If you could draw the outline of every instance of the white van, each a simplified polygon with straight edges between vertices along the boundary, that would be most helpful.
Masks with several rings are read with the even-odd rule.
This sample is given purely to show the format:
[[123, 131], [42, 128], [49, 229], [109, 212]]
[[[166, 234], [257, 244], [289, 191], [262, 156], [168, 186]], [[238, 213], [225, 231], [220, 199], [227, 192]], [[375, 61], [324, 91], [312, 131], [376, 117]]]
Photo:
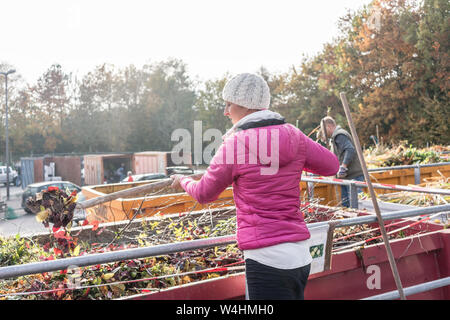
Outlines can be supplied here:
[[[6, 184], [7, 175], [6, 166], [0, 166], [0, 183]], [[9, 167], [9, 182], [15, 184], [18, 174], [16, 170], [15, 170], [11, 167]]]

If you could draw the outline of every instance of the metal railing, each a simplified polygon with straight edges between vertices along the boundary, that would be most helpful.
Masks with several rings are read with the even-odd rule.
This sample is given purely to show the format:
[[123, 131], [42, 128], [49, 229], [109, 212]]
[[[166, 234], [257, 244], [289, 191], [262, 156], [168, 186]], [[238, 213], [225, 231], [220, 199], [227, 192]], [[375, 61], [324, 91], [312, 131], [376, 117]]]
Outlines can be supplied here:
[[439, 163], [422, 164], [404, 165], [396, 166], [384, 167], [380, 167], [368, 169], [369, 172], [374, 171], [387, 171], [399, 169], [421, 168], [428, 167], [433, 167], [437, 166], [450, 165], [450, 162], [441, 162]]
[[[432, 281], [413, 286], [406, 288], [404, 288], [404, 292], [405, 296], [411, 295], [424, 292], [443, 287], [450, 285], [450, 276], [445, 278], [439, 279]], [[399, 292], [396, 290], [365, 298], [360, 300], [392, 300], [400, 298]]]

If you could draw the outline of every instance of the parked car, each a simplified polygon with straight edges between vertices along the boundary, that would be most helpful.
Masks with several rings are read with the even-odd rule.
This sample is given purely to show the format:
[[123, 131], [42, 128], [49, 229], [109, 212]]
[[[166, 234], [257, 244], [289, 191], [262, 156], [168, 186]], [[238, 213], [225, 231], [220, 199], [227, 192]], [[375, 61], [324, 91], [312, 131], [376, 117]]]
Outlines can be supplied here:
[[[22, 195], [22, 201], [21, 205], [24, 210], [28, 213], [32, 213], [26, 206], [26, 200], [30, 197], [32, 197], [51, 186], [60, 188], [60, 189], [65, 191], [67, 188], [70, 192], [77, 191], [78, 196], [77, 203], [85, 200], [85, 196], [81, 193], [82, 189], [81, 187], [69, 181], [47, 181], [45, 182], [41, 182], [30, 184], [27, 186]], [[86, 213], [84, 209], [75, 209], [74, 215], [72, 221], [76, 222], [85, 220], [86, 216]]]
[[[132, 175], [131, 177], [133, 178], [133, 182], [140, 181], [146, 181], [148, 180], [163, 179], [168, 177], [164, 174], [160, 173], [148, 173], [146, 174], [140, 174]], [[126, 177], [120, 182], [128, 182], [128, 177]]]
[[[7, 181], [7, 175], [6, 166], [0, 166], [0, 183], [7, 184], [6, 179]], [[12, 183], [16, 184], [16, 180], [18, 176], [18, 174], [16, 170], [15, 170], [11, 167], [9, 167], [9, 182]]]
[[193, 175], [194, 171], [192, 168], [185, 166], [174, 166], [172, 167], [167, 167], [166, 170], [169, 176], [173, 174], [191, 175], [192, 173]]
[[199, 174], [203, 174], [207, 171], [202, 169], [200, 170], [195, 170], [192, 168], [185, 166], [174, 166], [172, 167], [167, 167], [166, 170], [168, 174], [168, 176], [176, 174], [186, 175]]

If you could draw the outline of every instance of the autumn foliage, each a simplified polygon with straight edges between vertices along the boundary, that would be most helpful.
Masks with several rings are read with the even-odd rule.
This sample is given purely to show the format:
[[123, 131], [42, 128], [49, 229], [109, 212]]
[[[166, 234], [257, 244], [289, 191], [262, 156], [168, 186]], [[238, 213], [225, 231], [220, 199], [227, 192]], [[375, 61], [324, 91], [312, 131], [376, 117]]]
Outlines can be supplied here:
[[450, 19], [448, 15], [450, 8], [449, 1], [433, 0], [425, 0], [421, 6], [416, 1], [398, 0], [381, 0], [375, 1], [357, 13], [350, 13], [341, 19], [339, 25], [341, 36], [332, 43], [325, 45], [323, 51], [316, 56], [303, 61], [300, 70], [295, 70], [283, 76], [283, 80], [278, 88], [283, 98], [275, 105], [282, 113], [290, 108], [291, 122], [297, 117], [300, 121], [300, 126], [307, 131], [311, 131], [328, 112], [345, 126], [346, 122], [338, 92], [345, 92], [350, 102], [359, 136], [363, 143], [370, 143], [369, 135], [375, 135], [377, 126], [382, 139], [386, 142], [405, 140], [419, 146], [430, 144], [448, 144], [450, 140], [448, 121], [450, 117], [449, 90], [449, 59]]

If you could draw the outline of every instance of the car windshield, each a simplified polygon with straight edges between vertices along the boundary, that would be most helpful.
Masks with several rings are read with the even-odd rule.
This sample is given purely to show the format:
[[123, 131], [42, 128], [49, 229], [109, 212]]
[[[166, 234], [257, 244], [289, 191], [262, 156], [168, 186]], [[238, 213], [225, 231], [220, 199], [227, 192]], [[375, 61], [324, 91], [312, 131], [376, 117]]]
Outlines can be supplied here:
[[34, 194], [42, 191], [48, 188], [49, 187], [56, 187], [61, 188], [61, 185], [59, 184], [48, 184], [50, 185], [45, 185], [37, 187], [28, 187], [28, 192], [32, 194]]
[[64, 191], [66, 188], [70, 191], [76, 190], [78, 192], [81, 190], [76, 186], [72, 184], [64, 183], [63, 185]]
[[36, 187], [29, 187], [28, 190], [29, 193], [34, 194], [40, 191], [40, 188]]

